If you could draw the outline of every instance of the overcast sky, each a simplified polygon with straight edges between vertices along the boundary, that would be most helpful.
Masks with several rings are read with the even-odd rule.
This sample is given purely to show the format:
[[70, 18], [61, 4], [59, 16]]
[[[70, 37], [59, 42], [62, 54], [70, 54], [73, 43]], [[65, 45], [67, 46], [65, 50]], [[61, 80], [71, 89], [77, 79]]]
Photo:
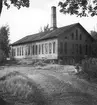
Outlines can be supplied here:
[[58, 4], [59, 0], [31, 0], [30, 3], [30, 7], [28, 8], [21, 8], [20, 10], [16, 9], [18, 8], [12, 7], [8, 10], [4, 7], [3, 8], [2, 14], [0, 18], [0, 26], [7, 24], [10, 26], [10, 42], [12, 43], [16, 41], [25, 36], [33, 34], [39, 32], [41, 26], [42, 27], [43, 27], [48, 24], [51, 25], [51, 6], [53, 6], [53, 5], [57, 7], [57, 21], [57, 26], [60, 27], [68, 25], [73, 23], [77, 23], [78, 22], [82, 24], [85, 29], [89, 32], [90, 32], [90, 31], [95, 29], [97, 32], [97, 17], [80, 18], [79, 18], [75, 16], [73, 16], [65, 15], [59, 12], [59, 7], [56, 6], [58, 6]]

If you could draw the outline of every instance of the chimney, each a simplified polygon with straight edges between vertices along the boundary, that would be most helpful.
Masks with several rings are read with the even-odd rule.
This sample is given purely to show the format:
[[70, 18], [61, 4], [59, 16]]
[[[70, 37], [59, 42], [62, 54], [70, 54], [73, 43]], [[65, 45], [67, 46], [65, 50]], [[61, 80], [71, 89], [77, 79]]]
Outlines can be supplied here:
[[53, 30], [57, 28], [56, 19], [56, 8], [57, 7], [53, 6], [51, 8], [51, 29]]

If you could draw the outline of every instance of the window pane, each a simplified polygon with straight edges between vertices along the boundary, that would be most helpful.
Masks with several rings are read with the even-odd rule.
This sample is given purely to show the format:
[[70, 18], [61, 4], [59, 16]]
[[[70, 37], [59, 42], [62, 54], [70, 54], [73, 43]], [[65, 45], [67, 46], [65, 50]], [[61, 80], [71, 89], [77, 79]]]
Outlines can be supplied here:
[[28, 46], [28, 55], [30, 55], [30, 46]]
[[72, 45], [72, 54], [74, 54], [74, 48], [75, 50], [74, 46], [75, 47], [73, 43]]
[[53, 53], [55, 53], [55, 42], [53, 42]]
[[22, 49], [22, 56], [24, 54], [23, 51], [23, 46]]
[[31, 44], [31, 55], [33, 55], [33, 46]]
[[41, 52], [41, 45], [39, 43], [39, 55]]
[[49, 53], [48, 52], [48, 44], [46, 42], [45, 47], [45, 54]]
[[80, 53], [81, 55], [82, 53], [82, 47], [81, 43], [79, 47]]
[[85, 54], [87, 55], [88, 51], [88, 46], [87, 44], [85, 48], [86, 50]]
[[78, 44], [76, 44], [76, 52], [78, 55]]
[[63, 53], [63, 44], [64, 43], [60, 42], [60, 53]]
[[37, 44], [36, 46], [36, 56], [37, 54]]
[[82, 40], [82, 35], [80, 33], [80, 40]]
[[66, 55], [67, 53], [67, 42], [65, 42], [64, 45], [64, 51]]
[[17, 56], [19, 56], [19, 48], [17, 48]]
[[74, 38], [74, 34], [73, 32], [71, 36], [72, 38], [71, 37], [72, 41]]
[[20, 57], [21, 55], [21, 46], [20, 48]]
[[42, 54], [44, 54], [44, 44], [42, 44]]
[[78, 30], [76, 30], [76, 40], [78, 40]]
[[49, 52], [51, 55], [52, 51], [51, 53], [52, 50], [52, 46], [50, 42], [49, 44]]
[[34, 54], [34, 50], [35, 52], [34, 48], [34, 44], [33, 47], [33, 56]]

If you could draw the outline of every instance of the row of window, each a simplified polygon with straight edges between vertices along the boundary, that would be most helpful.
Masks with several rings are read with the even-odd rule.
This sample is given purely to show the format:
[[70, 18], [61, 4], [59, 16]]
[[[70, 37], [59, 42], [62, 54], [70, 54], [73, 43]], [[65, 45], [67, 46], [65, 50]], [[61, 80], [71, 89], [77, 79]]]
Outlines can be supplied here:
[[[70, 46], [69, 48], [70, 44], [69, 45], [69, 47], [67, 42], [64, 42], [66, 43], [60, 42], [60, 47], [59, 48], [60, 54], [64, 53], [67, 54], [68, 52], [68, 51], [73, 54], [75, 53], [76, 54], [83, 54], [84, 53], [86, 55], [91, 54], [91, 45], [87, 45], [86, 43], [86, 45], [78, 44], [72, 44], [72, 48], [70, 50]], [[84, 50], [83, 51], [83, 49], [84, 49]]]
[[[79, 34], [77, 29], [76, 28], [76, 33], [74, 34], [75, 33], [71, 33], [71, 40], [82, 40], [82, 34], [81, 33]], [[66, 37], [65, 35], [65, 39], [68, 39], [67, 35]]]
[[26, 46], [25, 50], [24, 47], [17, 47], [19, 48], [15, 49], [16, 48], [12, 49], [12, 56], [18, 56], [29, 55], [27, 56], [32, 55], [45, 54], [49, 54], [56, 53], [56, 43], [54, 42], [52, 43], [48, 43], [36, 45], [30, 45]]
[[71, 35], [71, 39], [74, 40], [74, 39], [77, 40], [82, 40], [82, 34], [81, 33], [79, 34], [77, 29], [76, 28], [76, 32], [75, 36], [73, 32]]

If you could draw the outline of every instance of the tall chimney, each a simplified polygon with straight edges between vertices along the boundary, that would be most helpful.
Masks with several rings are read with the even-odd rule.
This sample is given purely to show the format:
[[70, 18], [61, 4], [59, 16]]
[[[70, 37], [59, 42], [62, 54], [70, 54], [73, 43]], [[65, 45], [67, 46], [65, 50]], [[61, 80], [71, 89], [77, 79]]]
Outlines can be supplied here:
[[51, 27], [52, 29], [56, 29], [57, 28], [56, 17], [56, 8], [57, 7], [53, 6], [51, 8]]

